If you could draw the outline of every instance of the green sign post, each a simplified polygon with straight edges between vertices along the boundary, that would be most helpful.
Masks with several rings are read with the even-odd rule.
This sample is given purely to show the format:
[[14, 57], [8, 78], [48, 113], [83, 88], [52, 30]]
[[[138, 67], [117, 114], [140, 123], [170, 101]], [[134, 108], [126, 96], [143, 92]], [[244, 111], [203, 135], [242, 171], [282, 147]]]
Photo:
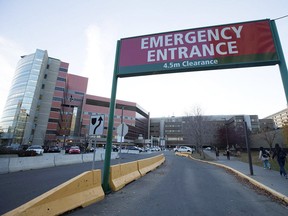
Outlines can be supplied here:
[[281, 44], [277, 29], [276, 24], [274, 20], [273, 20], [269, 23], [271, 24], [271, 28], [273, 35], [273, 37], [275, 41], [275, 45], [277, 50], [279, 61], [279, 67], [281, 75], [283, 85], [285, 93], [287, 105], [288, 103], [288, 74], [287, 67], [284, 55]]
[[105, 159], [104, 164], [104, 168], [102, 186], [105, 193], [107, 193], [110, 191], [109, 182], [110, 163], [111, 157], [111, 153], [113, 137], [114, 112], [115, 110], [116, 101], [117, 83], [118, 79], [117, 75], [118, 71], [118, 67], [119, 51], [120, 43], [118, 40], [117, 44], [115, 60], [112, 87], [110, 102], [109, 118], [108, 123], [108, 131], [106, 143]]

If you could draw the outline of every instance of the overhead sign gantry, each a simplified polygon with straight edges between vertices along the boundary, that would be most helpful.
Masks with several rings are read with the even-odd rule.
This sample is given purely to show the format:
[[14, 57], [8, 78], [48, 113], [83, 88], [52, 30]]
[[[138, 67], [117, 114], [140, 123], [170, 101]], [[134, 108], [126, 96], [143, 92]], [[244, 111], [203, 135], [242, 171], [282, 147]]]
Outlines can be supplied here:
[[197, 71], [246, 67], [265, 66], [278, 64], [280, 69], [283, 84], [287, 102], [288, 104], [288, 75], [287, 68], [275, 22], [274, 20], [266, 19], [261, 20], [223, 25], [169, 32], [126, 38], [122, 39], [117, 42], [117, 46], [112, 87], [106, 147], [103, 180], [103, 188], [105, 192], [109, 191], [109, 175], [114, 117], [117, 83], [118, 77], [128, 77], [158, 74]]

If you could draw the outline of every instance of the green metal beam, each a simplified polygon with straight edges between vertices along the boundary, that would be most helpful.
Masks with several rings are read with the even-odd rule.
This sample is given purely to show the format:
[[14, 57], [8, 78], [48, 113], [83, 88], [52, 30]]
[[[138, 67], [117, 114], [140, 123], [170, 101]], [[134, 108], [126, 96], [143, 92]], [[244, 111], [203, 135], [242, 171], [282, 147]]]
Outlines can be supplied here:
[[103, 177], [102, 186], [105, 193], [109, 193], [110, 192], [109, 181], [110, 163], [111, 157], [111, 153], [113, 137], [114, 114], [116, 102], [117, 82], [118, 76], [117, 78], [118, 70], [118, 64], [120, 45], [120, 41], [117, 41], [117, 46], [115, 60], [114, 67], [114, 71], [112, 84], [112, 88], [110, 102], [110, 106], [108, 126], [108, 130], [106, 143], [106, 147], [104, 165]]
[[277, 51], [279, 60], [279, 67], [281, 75], [282, 81], [283, 84], [286, 97], [286, 101], [288, 105], [288, 74], [287, 67], [284, 55], [281, 44], [277, 29], [276, 25], [275, 20], [271, 20], [270, 25], [271, 23], [271, 28], [274, 38]]

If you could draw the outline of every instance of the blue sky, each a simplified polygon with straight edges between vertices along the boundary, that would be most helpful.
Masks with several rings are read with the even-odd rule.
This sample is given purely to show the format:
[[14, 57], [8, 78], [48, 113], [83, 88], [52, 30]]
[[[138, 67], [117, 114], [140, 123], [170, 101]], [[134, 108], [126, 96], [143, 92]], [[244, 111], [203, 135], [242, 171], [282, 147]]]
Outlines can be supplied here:
[[[70, 63], [69, 73], [89, 77], [88, 94], [110, 97], [116, 45], [117, 40], [128, 37], [170, 31], [225, 24], [270, 18], [274, 19], [288, 14], [288, 0], [248, 0], [239, 1], [229, 0], [210, 0], [196, 1], [192, 0], [164, 1], [147, 0], [143, 1], [113, 0], [102, 1], [98, 0], [53, 0], [49, 1], [39, 0], [0, 0], [0, 88], [1, 92], [0, 111], [1, 116], [17, 63], [22, 55], [33, 53], [37, 49], [48, 50], [48, 55]], [[118, 79], [117, 99], [135, 102], [151, 113], [151, 117], [166, 117], [174, 115], [179, 116], [191, 113], [194, 107], [200, 107], [204, 115], [241, 114], [255, 114], [262, 118], [286, 108], [287, 104], [279, 69], [277, 66], [180, 73]], [[288, 17], [276, 21], [277, 26], [287, 64], [288, 48]]]

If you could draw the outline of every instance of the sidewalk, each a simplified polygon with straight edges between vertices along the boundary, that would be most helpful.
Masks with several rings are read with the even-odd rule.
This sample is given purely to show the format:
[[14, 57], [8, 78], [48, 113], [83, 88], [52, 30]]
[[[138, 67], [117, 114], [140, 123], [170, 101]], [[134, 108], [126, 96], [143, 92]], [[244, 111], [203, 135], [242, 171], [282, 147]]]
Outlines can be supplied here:
[[215, 161], [212, 162], [224, 165], [236, 170], [260, 183], [273, 190], [277, 192], [286, 196], [286, 200], [288, 200], [288, 179], [286, 179], [282, 176], [281, 178], [279, 171], [269, 170], [265, 169], [262, 167], [253, 165], [253, 175], [250, 174], [250, 170], [249, 165], [250, 164], [239, 161], [238, 159], [234, 157], [230, 157], [230, 161], [229, 159], [228, 161], [226, 156], [220, 155], [216, 160], [216, 156], [214, 151], [205, 151], [205, 154], [212, 158], [215, 158]]

